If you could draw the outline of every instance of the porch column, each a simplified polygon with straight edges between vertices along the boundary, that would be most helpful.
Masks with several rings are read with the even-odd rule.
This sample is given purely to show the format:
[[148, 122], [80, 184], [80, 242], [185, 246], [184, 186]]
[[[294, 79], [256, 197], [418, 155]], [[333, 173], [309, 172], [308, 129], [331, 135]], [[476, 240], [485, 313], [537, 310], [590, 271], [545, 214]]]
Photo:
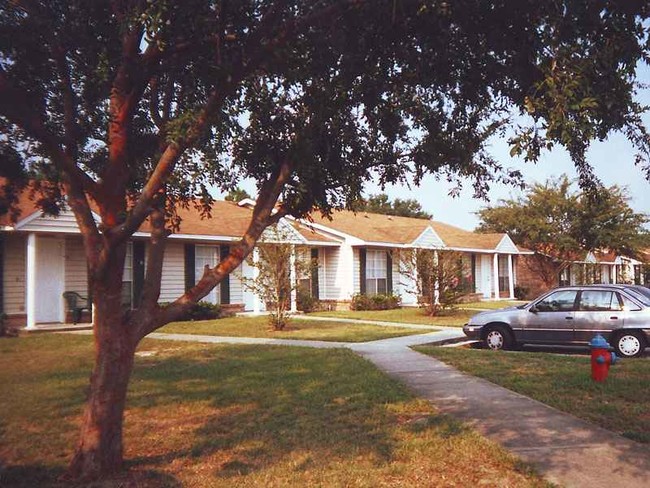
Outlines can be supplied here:
[[509, 291], [509, 295], [510, 299], [514, 299], [515, 298], [514, 291], [514, 281], [513, 266], [513, 262], [512, 255], [508, 253], [508, 267]]
[[[423, 290], [422, 284], [420, 281], [417, 264], [417, 258], [414, 258], [413, 267], [413, 271], [412, 276], [415, 293], [415, 303], [418, 304], [420, 303], [420, 297], [424, 295]], [[419, 250], [414, 250], [415, 254]]]
[[499, 284], [499, 274], [498, 259], [498, 255], [499, 254], [495, 253], [493, 259], [493, 290], [495, 299], [500, 299]]
[[293, 313], [297, 312], [297, 298], [296, 275], [296, 250], [295, 245], [291, 245], [290, 266], [290, 311]]
[[[259, 277], [260, 272], [259, 271], [258, 265], [260, 257], [258, 248], [257, 247], [253, 249], [253, 280], [257, 281]], [[260, 313], [260, 299], [257, 293], [253, 292], [253, 313]]]
[[36, 268], [36, 233], [30, 233], [27, 237], [26, 265], [27, 269], [26, 278], [26, 304], [27, 320], [26, 329], [36, 329], [36, 281], [37, 277]]
[[611, 277], [611, 281], [614, 285], [615, 284], [617, 283], [617, 266], [615, 263], [611, 268], [612, 271], [610, 272], [612, 273]]
[[433, 259], [434, 269], [436, 274], [436, 278], [434, 282], [434, 304], [439, 305], [440, 290], [438, 266], [439, 266], [439, 258], [437, 250], [434, 250], [433, 255]]

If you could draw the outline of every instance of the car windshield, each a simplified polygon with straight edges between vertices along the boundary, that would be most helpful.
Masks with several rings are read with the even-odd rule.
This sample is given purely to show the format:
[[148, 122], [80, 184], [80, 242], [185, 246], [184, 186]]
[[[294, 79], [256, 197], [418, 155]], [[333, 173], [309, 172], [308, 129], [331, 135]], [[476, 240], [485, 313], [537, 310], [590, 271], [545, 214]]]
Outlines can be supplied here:
[[631, 295], [646, 306], [650, 306], [650, 296], [648, 295], [647, 295], [637, 288], [626, 287], [625, 290]]

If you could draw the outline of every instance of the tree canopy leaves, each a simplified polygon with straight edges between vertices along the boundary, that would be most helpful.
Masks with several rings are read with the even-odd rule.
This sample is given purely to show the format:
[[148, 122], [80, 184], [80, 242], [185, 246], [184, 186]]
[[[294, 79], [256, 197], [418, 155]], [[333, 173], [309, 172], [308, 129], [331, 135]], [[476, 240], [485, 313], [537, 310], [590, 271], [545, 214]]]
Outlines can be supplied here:
[[364, 211], [374, 213], [407, 217], [421, 218], [430, 220], [434, 217], [423, 210], [421, 205], [416, 199], [402, 199], [398, 198], [391, 202], [387, 194], [380, 193], [361, 200], [354, 208], [357, 211]]
[[477, 230], [488, 232], [507, 232], [516, 244], [563, 261], [583, 259], [588, 251], [609, 250], [633, 257], [648, 244], [648, 233], [644, 226], [650, 219], [647, 214], [636, 213], [630, 208], [625, 190], [617, 186], [603, 187], [594, 192], [575, 191], [567, 175], [558, 179], [530, 185], [526, 194], [519, 198], [500, 201], [497, 205], [486, 207], [478, 212], [482, 222]]
[[206, 187], [232, 188], [239, 177], [248, 175], [262, 184], [282, 161], [292, 161], [292, 177], [286, 184], [283, 197], [288, 212], [301, 215], [315, 205], [324, 209], [344, 205], [358, 196], [371, 168], [384, 183], [434, 172], [451, 179], [468, 178], [480, 194], [493, 177], [511, 178], [485, 149], [485, 141], [516, 111], [529, 115], [529, 123], [519, 127], [512, 151], [534, 161], [542, 148], [560, 144], [568, 148], [585, 183], [593, 179], [583, 155], [591, 140], [604, 138], [611, 130], [621, 130], [639, 147], [639, 164], [647, 164], [649, 140], [640, 120], [641, 107], [634, 101], [636, 64], [648, 55], [647, 2], [557, 1], [442, 2], [421, 0], [385, 1], [247, 1], [226, 3], [207, 0], [151, 2], [49, 2], [10, 2], [0, 8], [0, 84], [2, 145], [20, 149], [27, 174], [56, 182], [71, 179], [93, 198], [101, 199], [104, 193], [134, 203], [166, 153], [173, 160], [164, 184], [172, 202], [201, 196], [207, 205]]

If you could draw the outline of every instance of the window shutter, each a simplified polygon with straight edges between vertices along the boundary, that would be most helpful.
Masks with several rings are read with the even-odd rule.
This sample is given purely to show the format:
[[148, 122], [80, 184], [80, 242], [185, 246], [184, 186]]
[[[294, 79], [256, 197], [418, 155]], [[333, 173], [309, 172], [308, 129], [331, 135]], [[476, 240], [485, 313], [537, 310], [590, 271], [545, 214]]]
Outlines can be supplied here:
[[319, 248], [311, 248], [311, 285], [311, 294], [314, 299], [319, 299], [319, 274], [318, 270], [319, 260]]
[[393, 287], [392, 264], [392, 253], [389, 251], [386, 252], [386, 257], [387, 287], [386, 293], [390, 295], [393, 291]]
[[137, 308], [140, 304], [140, 302], [144, 284], [145, 270], [145, 241], [133, 241], [133, 291], [134, 307]]
[[364, 295], [366, 294], [366, 248], [359, 248], [360, 271], [360, 293]]
[[195, 245], [190, 243], [186, 243], [184, 247], [185, 275], [185, 291], [187, 291], [195, 285]]
[[[220, 298], [221, 304], [230, 304], [230, 273], [221, 281], [220, 286]], [[219, 249], [219, 255], [221, 261], [230, 254], [230, 246], [226, 245], [222, 245]]]

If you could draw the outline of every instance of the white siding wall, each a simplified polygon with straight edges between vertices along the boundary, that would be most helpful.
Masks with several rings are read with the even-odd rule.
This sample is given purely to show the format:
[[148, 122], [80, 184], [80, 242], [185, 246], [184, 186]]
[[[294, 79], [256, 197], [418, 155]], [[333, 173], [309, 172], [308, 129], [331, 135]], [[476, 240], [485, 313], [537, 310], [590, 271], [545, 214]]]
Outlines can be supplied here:
[[395, 249], [394, 250], [390, 250], [387, 252], [391, 253], [392, 263], [392, 293], [396, 295], [401, 295], [401, 285], [400, 287], [401, 276], [399, 270], [399, 258], [400, 260], [399, 250]]
[[87, 271], [85, 253], [82, 242], [80, 237], [68, 237], [65, 241], [65, 290], [76, 292], [87, 298], [88, 289], [87, 282]]
[[[239, 303], [244, 303], [246, 311], [254, 311], [254, 306], [255, 296], [253, 292], [243, 283], [242, 290], [242, 299]], [[248, 279], [252, 279], [254, 275], [254, 268], [245, 261], [241, 264], [241, 275]], [[260, 311], [265, 311], [265, 304], [261, 299], [259, 302]], [[231, 300], [232, 303], [235, 303], [234, 300]], [[231, 286], [232, 288], [232, 281]]]
[[[402, 251], [395, 251], [393, 255], [394, 262], [394, 266], [397, 266], [397, 271], [394, 275], [394, 279], [393, 284], [395, 292], [400, 294], [402, 303], [404, 305], [413, 305], [417, 304], [417, 286], [412, 276], [410, 276], [408, 263], [405, 265], [402, 260], [407, 259], [410, 253]], [[400, 273], [400, 269], [404, 270]]]
[[174, 300], [184, 293], [185, 280], [184, 269], [184, 247], [183, 243], [168, 242], [165, 252], [161, 283], [161, 290], [159, 302], [170, 302]]
[[235, 304], [239, 304], [244, 303], [242, 276], [242, 264], [230, 274], [230, 303]]
[[327, 278], [329, 274], [327, 269], [328, 263], [327, 248], [319, 248], [318, 253], [318, 285], [319, 299], [327, 299], [328, 294], [329, 292]]
[[25, 313], [26, 248], [26, 237], [23, 235], [9, 234], [5, 234], [4, 251], [4, 261], [3, 265], [4, 273], [4, 300], [3, 309], [6, 314], [18, 314]]

